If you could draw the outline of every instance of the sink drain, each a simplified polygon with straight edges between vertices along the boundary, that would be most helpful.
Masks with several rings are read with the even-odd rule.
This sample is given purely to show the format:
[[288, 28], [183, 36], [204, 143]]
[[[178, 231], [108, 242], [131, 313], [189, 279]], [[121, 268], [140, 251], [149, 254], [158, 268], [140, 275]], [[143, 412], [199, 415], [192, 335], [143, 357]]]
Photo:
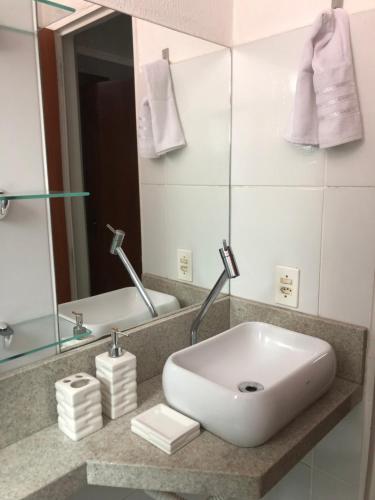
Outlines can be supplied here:
[[250, 381], [247, 381], [240, 383], [238, 386], [239, 391], [242, 392], [250, 392], [248, 393], [264, 390], [264, 386], [261, 384], [256, 382]]

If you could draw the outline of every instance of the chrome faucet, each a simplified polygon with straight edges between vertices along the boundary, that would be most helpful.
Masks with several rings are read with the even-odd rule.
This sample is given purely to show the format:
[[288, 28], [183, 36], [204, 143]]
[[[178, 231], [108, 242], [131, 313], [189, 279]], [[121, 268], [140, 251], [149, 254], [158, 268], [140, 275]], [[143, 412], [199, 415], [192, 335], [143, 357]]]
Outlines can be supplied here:
[[118, 255], [124, 266], [128, 272], [131, 279], [141, 296], [145, 304], [150, 312], [152, 317], [154, 318], [158, 316], [156, 309], [152, 302], [143, 285], [137, 274], [126, 255], [122, 249], [121, 246], [125, 236], [125, 232], [119, 229], [115, 230], [111, 225], [107, 224], [107, 228], [114, 234], [111, 245], [110, 249], [110, 253], [114, 255]]
[[0, 321], [0, 335], [3, 339], [4, 347], [9, 347], [12, 342], [14, 331], [9, 325], [4, 322]]
[[76, 323], [74, 327], [73, 328], [73, 335], [74, 337], [78, 337], [82, 335], [84, 335], [88, 332], [87, 328], [83, 325], [83, 313], [79, 312], [72, 311], [72, 313], [75, 317]]
[[200, 310], [191, 327], [191, 344], [193, 345], [197, 343], [197, 336], [200, 325], [208, 311], [210, 307], [216, 299], [226, 282], [230, 279], [236, 278], [240, 275], [234, 255], [231, 248], [227, 243], [226, 240], [223, 240], [223, 248], [218, 249], [223, 262], [224, 270], [217, 281], [202, 305]]

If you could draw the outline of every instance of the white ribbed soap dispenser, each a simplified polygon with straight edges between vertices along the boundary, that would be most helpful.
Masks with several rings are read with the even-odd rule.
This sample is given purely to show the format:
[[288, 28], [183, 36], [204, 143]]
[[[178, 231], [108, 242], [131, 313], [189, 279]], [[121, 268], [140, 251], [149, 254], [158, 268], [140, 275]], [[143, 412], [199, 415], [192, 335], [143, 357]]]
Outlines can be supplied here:
[[111, 334], [112, 343], [108, 351], [95, 357], [96, 369], [96, 377], [101, 383], [102, 403], [103, 413], [112, 419], [115, 419], [137, 408], [136, 358], [134, 355], [128, 352], [123, 352], [120, 346], [118, 346], [118, 337], [119, 331], [113, 327]]

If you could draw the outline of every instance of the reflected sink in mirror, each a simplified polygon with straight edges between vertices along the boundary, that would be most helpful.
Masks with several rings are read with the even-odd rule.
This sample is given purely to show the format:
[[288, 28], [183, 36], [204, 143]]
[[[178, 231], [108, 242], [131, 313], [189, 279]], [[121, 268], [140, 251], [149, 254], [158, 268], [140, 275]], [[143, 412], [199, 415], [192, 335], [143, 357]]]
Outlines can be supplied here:
[[[67, 327], [71, 331], [75, 323], [75, 315], [72, 311], [79, 311], [83, 316], [83, 326], [90, 330], [93, 336], [98, 337], [109, 334], [111, 329], [115, 327], [121, 330], [131, 328], [152, 319], [150, 313], [146, 307], [138, 291], [135, 287], [126, 287], [121, 289], [58, 305], [58, 312], [60, 320], [60, 332], [64, 335], [64, 331], [61, 330]], [[179, 310], [180, 306], [178, 300], [174, 296], [152, 290], [146, 290], [154, 305], [159, 316]]]
[[268, 324], [257, 322], [246, 322], [205, 341], [172, 354], [166, 362], [163, 373], [163, 387], [166, 399], [173, 408], [199, 421], [203, 427], [225, 440], [242, 447], [254, 447], [264, 443], [308, 406], [325, 393], [333, 382], [336, 372], [336, 359], [332, 346], [323, 340]]

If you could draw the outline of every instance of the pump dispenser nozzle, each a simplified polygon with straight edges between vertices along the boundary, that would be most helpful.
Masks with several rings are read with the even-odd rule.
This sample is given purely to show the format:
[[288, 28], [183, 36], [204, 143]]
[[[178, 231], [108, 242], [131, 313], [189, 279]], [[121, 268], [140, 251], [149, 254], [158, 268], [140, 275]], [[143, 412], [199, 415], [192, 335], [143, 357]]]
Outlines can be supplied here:
[[111, 331], [111, 339], [112, 343], [108, 350], [109, 356], [113, 358], [117, 358], [121, 356], [122, 356], [123, 352], [121, 347], [118, 344], [118, 336], [120, 332], [121, 331], [117, 328], [112, 328]]

